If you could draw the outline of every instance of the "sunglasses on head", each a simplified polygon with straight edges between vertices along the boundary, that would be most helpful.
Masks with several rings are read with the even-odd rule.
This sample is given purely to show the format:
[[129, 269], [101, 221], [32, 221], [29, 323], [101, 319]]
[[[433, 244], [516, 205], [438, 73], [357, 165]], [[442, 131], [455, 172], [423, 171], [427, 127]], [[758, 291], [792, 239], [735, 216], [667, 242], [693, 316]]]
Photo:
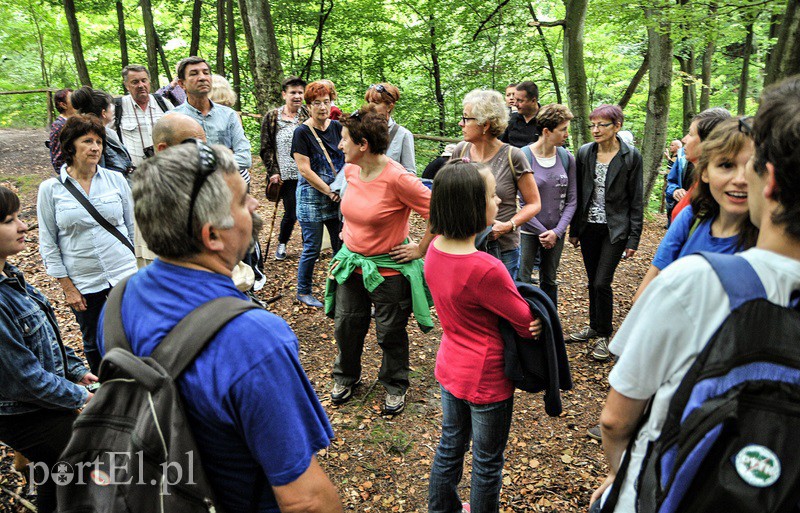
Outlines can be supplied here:
[[206, 144], [194, 138], [189, 138], [182, 141], [181, 144], [192, 144], [196, 146], [200, 163], [200, 167], [196, 172], [190, 197], [189, 210], [187, 224], [187, 233], [191, 239], [193, 235], [193, 223], [192, 223], [194, 207], [200, 190], [207, 179], [215, 170], [217, 165], [217, 160], [214, 151]]
[[387, 96], [393, 101], [391, 102], [396, 102], [396, 100], [393, 94], [386, 89], [382, 84], [373, 84], [369, 86], [369, 89], [374, 89], [379, 93]]

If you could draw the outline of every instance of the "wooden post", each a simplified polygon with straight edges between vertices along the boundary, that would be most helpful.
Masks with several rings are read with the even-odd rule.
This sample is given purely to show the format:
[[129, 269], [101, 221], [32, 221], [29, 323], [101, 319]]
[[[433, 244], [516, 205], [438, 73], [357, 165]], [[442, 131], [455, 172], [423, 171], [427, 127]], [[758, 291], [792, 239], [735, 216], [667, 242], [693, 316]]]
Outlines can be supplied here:
[[53, 99], [53, 91], [48, 89], [47, 93], [48, 107], [48, 129], [52, 125], [53, 121], [53, 112], [54, 108]]

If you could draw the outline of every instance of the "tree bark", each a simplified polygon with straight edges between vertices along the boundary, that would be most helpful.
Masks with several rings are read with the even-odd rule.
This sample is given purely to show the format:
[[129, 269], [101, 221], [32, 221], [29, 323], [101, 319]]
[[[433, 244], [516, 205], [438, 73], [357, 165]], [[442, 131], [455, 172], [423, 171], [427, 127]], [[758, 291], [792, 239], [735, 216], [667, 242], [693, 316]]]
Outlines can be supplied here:
[[[708, 38], [703, 56], [701, 76], [702, 87], [700, 96], [699, 113], [710, 107], [711, 78], [712, 58], [716, 47], [715, 42], [715, 38]], [[717, 14], [717, 4], [712, 2], [709, 8], [709, 16], [714, 18]]]
[[684, 133], [688, 133], [689, 127], [693, 118], [697, 111], [696, 93], [694, 69], [695, 69], [695, 64], [694, 49], [689, 49], [685, 55], [675, 55], [679, 63], [681, 72], [682, 93], [682, 127]]
[[531, 2], [528, 2], [528, 9], [533, 19], [537, 24], [535, 25], [537, 30], [544, 54], [547, 60], [553, 85], [557, 99], [557, 103], [562, 104], [562, 97], [557, 75], [553, 61], [552, 55], [547, 45], [546, 39], [538, 19], [535, 11]]
[[575, 150], [591, 139], [587, 127], [589, 120], [589, 110], [584, 62], [583, 41], [585, 19], [587, 10], [588, 0], [564, 0], [566, 11], [564, 30], [563, 57], [568, 100], [570, 108], [574, 116], [572, 123], [572, 132]]
[[125, 27], [125, 23], [124, 6], [122, 0], [116, 0], [116, 10], [118, 21], [118, 34], [120, 45], [121, 67], [123, 68], [129, 65], [129, 60], [127, 42], [127, 33]]
[[240, 0], [240, 9], [246, 36], [248, 40], [248, 49], [251, 60], [251, 68], [253, 72], [254, 92], [259, 112], [266, 113], [271, 106], [276, 105], [281, 101], [281, 89], [280, 84], [283, 79], [283, 71], [268, 0]]
[[238, 59], [238, 51], [236, 41], [233, 0], [226, 0], [227, 37], [229, 48], [233, 89], [236, 95], [236, 101], [234, 105], [234, 110], [241, 111], [241, 103], [240, 99], [241, 93], [241, 82], [240, 69]]
[[147, 66], [149, 71], [152, 90], [157, 90], [159, 86], [157, 39], [152, 12], [151, 4], [150, 0], [140, 0], [142, 10], [146, 41]]
[[749, 81], [749, 67], [753, 46], [753, 23], [749, 23], [746, 28], [747, 34], [745, 42], [738, 98], [737, 109], [737, 115], [745, 115]]
[[202, 0], [194, 0], [192, 15], [191, 30], [191, 38], [189, 56], [197, 56], [199, 50], [200, 34], [200, 24], [202, 12]]
[[442, 89], [441, 78], [441, 73], [438, 50], [436, 43], [436, 35], [435, 18], [433, 14], [430, 14], [429, 21], [431, 42], [430, 42], [432, 65], [432, 73], [434, 81], [434, 90], [438, 111], [439, 117], [438, 121], [439, 135], [444, 136], [446, 133], [446, 120], [445, 101]]
[[220, 75], [225, 76], [225, 57], [226, 35], [225, 13], [226, 7], [226, 0], [217, 0], [216, 4], [217, 24], [217, 36], [216, 59], [215, 73]]
[[67, 19], [70, 35], [74, 59], [80, 83], [84, 85], [92, 86], [87, 66], [84, 59], [80, 33], [75, 10], [74, 0], [64, 0], [65, 14]]
[[619, 106], [624, 110], [640, 84], [644, 76], [647, 72], [649, 68], [649, 50], [645, 55], [642, 63], [630, 83], [626, 90], [623, 94], [618, 103]]
[[778, 39], [775, 46], [770, 52], [766, 70], [765, 86], [792, 75], [800, 73], [800, 0], [787, 0], [786, 10], [782, 18], [778, 32]]
[[643, 158], [644, 182], [644, 197], [646, 202], [658, 175], [658, 171], [661, 165], [663, 149], [667, 140], [670, 103], [670, 91], [672, 79], [672, 69], [673, 47], [670, 30], [669, 12], [654, 6], [644, 8], [646, 19], [661, 20], [658, 25], [648, 25], [648, 51], [650, 58], [649, 87], [644, 134], [647, 134], [641, 146]]
[[156, 44], [163, 68], [164, 68], [166, 75], [168, 79], [168, 83], [172, 83], [172, 73], [160, 40], [156, 32]]

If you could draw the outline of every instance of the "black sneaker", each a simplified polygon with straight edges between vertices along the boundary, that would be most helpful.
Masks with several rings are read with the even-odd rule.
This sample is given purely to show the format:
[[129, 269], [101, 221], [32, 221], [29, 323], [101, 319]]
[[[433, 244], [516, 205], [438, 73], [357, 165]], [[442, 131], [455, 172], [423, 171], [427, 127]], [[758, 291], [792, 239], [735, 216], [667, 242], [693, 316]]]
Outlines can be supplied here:
[[597, 331], [590, 327], [587, 327], [580, 331], [570, 334], [568, 338], [572, 341], [584, 342], [589, 340], [600, 336]]
[[405, 402], [406, 392], [401, 395], [395, 395], [387, 393], [383, 407], [382, 414], [387, 415], [396, 415], [400, 413], [404, 410], [405, 406]]
[[587, 430], [587, 436], [592, 439], [602, 442], [602, 434], [601, 429], [599, 425], [592, 427]]
[[596, 342], [591, 354], [592, 358], [597, 361], [602, 362], [606, 362], [611, 358], [611, 354], [609, 350], [608, 343], [608, 337], [599, 337]]
[[335, 383], [331, 393], [331, 400], [334, 405], [338, 405], [343, 404], [348, 401], [352, 398], [354, 388], [360, 384], [362, 380], [360, 380], [355, 383], [348, 386]]

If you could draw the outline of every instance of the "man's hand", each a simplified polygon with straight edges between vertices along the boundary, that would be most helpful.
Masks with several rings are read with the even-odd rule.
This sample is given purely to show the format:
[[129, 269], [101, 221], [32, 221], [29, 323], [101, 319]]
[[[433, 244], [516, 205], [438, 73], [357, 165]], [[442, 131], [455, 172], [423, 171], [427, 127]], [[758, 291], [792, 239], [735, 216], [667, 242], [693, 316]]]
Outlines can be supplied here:
[[87, 304], [85, 299], [75, 287], [73, 287], [64, 291], [67, 304], [75, 310], [79, 312], [87, 311]]
[[626, 249], [624, 254], [624, 258], [627, 259], [633, 258], [636, 252], [636, 250], [632, 249]]
[[90, 372], [88, 372], [76, 384], [84, 386], [89, 385], [98, 382], [99, 380], [97, 376]]
[[673, 193], [673, 198], [677, 201], [679, 201], [685, 196], [687, 191], [682, 188], [678, 188], [680, 189], [676, 189]]
[[600, 499], [607, 488], [612, 485], [614, 481], [616, 476], [613, 474], [609, 474], [602, 484], [594, 491], [590, 499], [590, 508], [596, 501]]
[[390, 250], [389, 254], [392, 259], [399, 263], [406, 263], [423, 257], [423, 255], [419, 245], [415, 243], [411, 243], [407, 244], [402, 244], [394, 247]]
[[532, 334], [532, 338], [536, 339], [541, 335], [542, 329], [542, 322], [540, 318], [537, 318], [529, 324], [529, 330]]
[[539, 240], [541, 245], [546, 249], [552, 249], [555, 245], [558, 239], [557, 234], [552, 230], [548, 230], [539, 235]]

